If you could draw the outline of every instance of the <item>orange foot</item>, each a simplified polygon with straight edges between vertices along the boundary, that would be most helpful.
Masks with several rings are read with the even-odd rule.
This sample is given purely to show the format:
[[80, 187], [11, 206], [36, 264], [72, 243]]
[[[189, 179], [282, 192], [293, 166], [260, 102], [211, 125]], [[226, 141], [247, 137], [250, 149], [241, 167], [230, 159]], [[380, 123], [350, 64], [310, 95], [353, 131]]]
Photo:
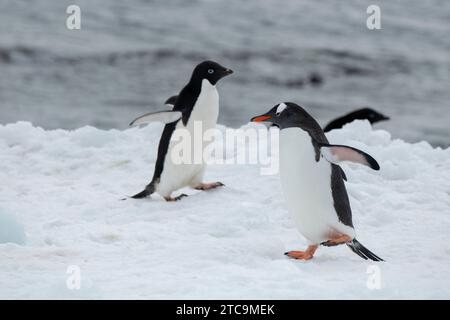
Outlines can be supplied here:
[[346, 243], [352, 240], [353, 239], [349, 236], [344, 234], [339, 233], [335, 233], [331, 235], [329, 240], [325, 242], [322, 242], [321, 245], [328, 246], [334, 246]]
[[296, 259], [307, 260], [312, 259], [314, 254], [318, 247], [318, 245], [311, 245], [304, 251], [289, 251], [284, 254], [288, 256], [288, 257]]
[[222, 186], [224, 186], [224, 184], [220, 182], [216, 182], [212, 183], [202, 183], [195, 187], [196, 190], [208, 190], [216, 188]]

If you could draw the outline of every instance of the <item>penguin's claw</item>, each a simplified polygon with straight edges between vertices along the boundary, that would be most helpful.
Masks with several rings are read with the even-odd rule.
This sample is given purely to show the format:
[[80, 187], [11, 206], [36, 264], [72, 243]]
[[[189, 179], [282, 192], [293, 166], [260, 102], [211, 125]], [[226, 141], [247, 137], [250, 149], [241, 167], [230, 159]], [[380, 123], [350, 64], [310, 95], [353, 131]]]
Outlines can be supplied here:
[[178, 196], [174, 197], [164, 197], [165, 200], [169, 202], [173, 202], [181, 200], [184, 196], [185, 197], [189, 196], [183, 193]]
[[225, 185], [221, 182], [214, 182], [212, 183], [202, 183], [195, 187], [196, 190], [203, 190], [203, 191], [212, 189], [223, 186]]
[[313, 258], [314, 254], [317, 249], [318, 246], [316, 245], [311, 245], [304, 251], [289, 251], [284, 254], [288, 256], [289, 257], [294, 259], [305, 260], [309, 260]]

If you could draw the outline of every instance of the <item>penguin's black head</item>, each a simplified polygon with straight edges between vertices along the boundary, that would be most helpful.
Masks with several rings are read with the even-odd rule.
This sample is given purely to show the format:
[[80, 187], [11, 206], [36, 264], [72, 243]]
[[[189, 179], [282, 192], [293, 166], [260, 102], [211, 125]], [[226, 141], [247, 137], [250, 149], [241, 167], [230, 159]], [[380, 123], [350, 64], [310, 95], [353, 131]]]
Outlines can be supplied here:
[[354, 119], [366, 119], [372, 124], [380, 121], [389, 120], [389, 117], [386, 116], [370, 108], [363, 108], [352, 113], [349, 115], [354, 114]]
[[233, 73], [231, 69], [226, 68], [217, 63], [213, 61], [204, 61], [196, 66], [193, 72], [192, 76], [191, 81], [197, 81], [201, 82], [203, 79], [207, 79], [213, 86], [222, 78]]
[[299, 127], [311, 133], [314, 132], [321, 132], [322, 130], [318, 123], [314, 119], [313, 117], [306, 112], [303, 108], [296, 104], [291, 102], [285, 102], [276, 105], [266, 113], [262, 115], [254, 117], [250, 120], [253, 122], [267, 122], [282, 129], [293, 127]]

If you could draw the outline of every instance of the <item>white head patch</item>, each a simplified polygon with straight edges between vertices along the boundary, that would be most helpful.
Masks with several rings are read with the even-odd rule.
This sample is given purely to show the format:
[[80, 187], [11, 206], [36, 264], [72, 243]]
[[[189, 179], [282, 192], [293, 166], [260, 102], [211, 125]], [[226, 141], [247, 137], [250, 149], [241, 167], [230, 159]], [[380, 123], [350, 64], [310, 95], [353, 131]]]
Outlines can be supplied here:
[[276, 113], [277, 114], [279, 114], [284, 111], [285, 108], [287, 108], [287, 105], [284, 103], [280, 103], [277, 108]]

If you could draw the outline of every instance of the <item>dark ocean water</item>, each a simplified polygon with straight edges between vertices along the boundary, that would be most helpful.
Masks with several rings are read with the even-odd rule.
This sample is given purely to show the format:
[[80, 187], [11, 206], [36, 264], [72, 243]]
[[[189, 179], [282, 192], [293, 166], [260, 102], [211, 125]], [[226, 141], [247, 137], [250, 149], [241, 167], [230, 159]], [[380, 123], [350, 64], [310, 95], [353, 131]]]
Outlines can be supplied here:
[[[125, 128], [130, 120], [143, 113], [164, 108], [163, 103], [167, 97], [177, 93], [187, 81], [194, 65], [205, 59], [211, 59], [235, 70], [235, 74], [219, 83], [221, 103], [220, 123], [234, 127], [244, 125], [252, 115], [257, 114], [282, 101], [293, 101], [305, 107], [323, 124], [334, 117], [363, 106], [369, 106], [391, 117], [391, 121], [376, 125], [391, 132], [393, 136], [410, 141], [426, 140], [434, 145], [450, 146], [450, 2], [441, 0], [419, 1], [376, 1], [381, 8], [382, 30], [366, 29], [366, 9], [373, 1], [329, 1], [269, 0], [225, 1], [213, 0], [173, 1], [41, 0], [34, 1], [14, 0], [0, 0], [0, 124], [26, 120], [45, 128], [76, 128], [87, 124], [102, 128]], [[80, 5], [82, 12], [82, 30], [66, 30], [66, 7], [71, 4]]]

